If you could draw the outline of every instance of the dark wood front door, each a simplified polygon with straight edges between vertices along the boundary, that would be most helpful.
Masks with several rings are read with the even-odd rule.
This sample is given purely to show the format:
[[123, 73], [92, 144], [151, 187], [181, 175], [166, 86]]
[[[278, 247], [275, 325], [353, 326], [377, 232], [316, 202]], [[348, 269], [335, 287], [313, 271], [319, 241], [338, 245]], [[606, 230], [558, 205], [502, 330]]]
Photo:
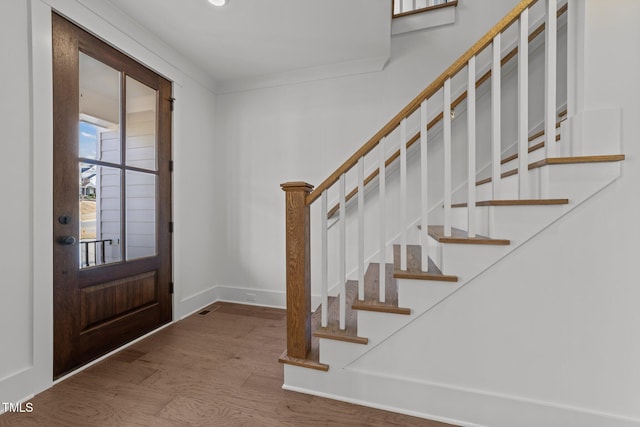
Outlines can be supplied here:
[[171, 278], [171, 115], [172, 87], [170, 82], [61, 17], [53, 13], [53, 122], [54, 128], [53, 205], [54, 349], [54, 378], [60, 376], [170, 321], [172, 317]]

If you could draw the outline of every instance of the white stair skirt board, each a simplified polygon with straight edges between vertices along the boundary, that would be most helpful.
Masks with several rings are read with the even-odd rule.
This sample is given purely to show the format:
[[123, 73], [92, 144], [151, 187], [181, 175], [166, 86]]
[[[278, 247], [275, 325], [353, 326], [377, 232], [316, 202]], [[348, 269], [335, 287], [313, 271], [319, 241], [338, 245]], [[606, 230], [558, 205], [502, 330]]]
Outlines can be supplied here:
[[322, 372], [289, 365], [284, 365], [285, 379], [284, 389], [335, 399], [457, 425], [474, 426], [511, 427], [516, 419], [519, 427], [559, 426], [566, 427], [637, 427], [640, 420], [620, 417], [584, 408], [554, 404], [548, 402], [516, 396], [434, 382], [418, 381], [411, 378], [395, 377], [362, 370], [352, 367], [337, 369], [330, 368], [328, 372]]

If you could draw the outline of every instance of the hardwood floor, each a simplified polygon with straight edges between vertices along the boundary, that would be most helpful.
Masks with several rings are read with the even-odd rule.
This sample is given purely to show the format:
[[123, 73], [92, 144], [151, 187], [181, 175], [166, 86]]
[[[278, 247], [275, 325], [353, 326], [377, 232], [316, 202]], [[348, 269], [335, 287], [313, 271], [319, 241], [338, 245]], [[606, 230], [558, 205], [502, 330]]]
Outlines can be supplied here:
[[211, 312], [205, 315], [196, 314], [171, 326], [58, 384], [33, 398], [33, 413], [7, 413], [0, 416], [0, 426], [158, 426], [442, 426], [446, 424], [282, 390], [283, 368], [277, 359], [285, 347], [286, 331], [286, 316], [283, 310], [222, 303], [217, 303], [205, 309]]

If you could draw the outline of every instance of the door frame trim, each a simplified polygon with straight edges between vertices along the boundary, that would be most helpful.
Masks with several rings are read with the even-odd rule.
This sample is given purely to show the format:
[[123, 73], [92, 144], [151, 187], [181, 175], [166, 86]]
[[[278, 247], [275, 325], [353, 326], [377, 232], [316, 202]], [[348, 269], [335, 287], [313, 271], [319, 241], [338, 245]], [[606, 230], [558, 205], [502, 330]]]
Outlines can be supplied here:
[[[136, 41], [123, 30], [110, 24], [105, 19], [77, 2], [62, 0], [29, 0], [25, 5], [28, 23], [30, 72], [29, 80], [31, 124], [28, 130], [31, 155], [31, 192], [30, 197], [32, 226], [30, 238], [31, 276], [28, 280], [32, 298], [28, 303], [31, 309], [28, 315], [32, 322], [30, 340], [32, 344], [30, 353], [24, 367], [0, 379], [0, 393], [17, 401], [41, 392], [53, 385], [53, 262], [53, 249], [51, 244], [53, 207], [53, 191], [49, 184], [36, 189], [36, 182], [50, 183], [53, 175], [53, 95], [51, 42], [52, 38], [51, 13], [56, 11], [81, 27], [95, 29], [94, 33], [127, 54], [173, 82], [173, 96], [181, 100], [183, 81], [187, 78], [192, 79], [154, 52], [152, 43], [146, 46]], [[180, 103], [176, 103], [172, 123], [172, 141], [181, 132]], [[173, 300], [172, 323], [176, 321], [179, 310], [180, 283], [177, 283]], [[163, 57], [177, 61], [176, 54], [163, 52]], [[211, 90], [209, 84], [196, 76], [196, 81]], [[174, 256], [173, 269], [174, 278], [179, 269]], [[172, 144], [172, 156], [175, 160], [175, 144]], [[174, 239], [173, 248], [177, 247]]]

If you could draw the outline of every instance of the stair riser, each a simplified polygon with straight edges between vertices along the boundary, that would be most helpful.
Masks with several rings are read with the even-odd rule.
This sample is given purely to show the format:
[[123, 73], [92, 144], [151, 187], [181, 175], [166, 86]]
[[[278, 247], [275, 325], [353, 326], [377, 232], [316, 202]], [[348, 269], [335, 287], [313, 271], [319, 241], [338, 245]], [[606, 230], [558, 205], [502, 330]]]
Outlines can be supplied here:
[[369, 349], [370, 345], [365, 345], [329, 339], [320, 338], [319, 345], [320, 363], [328, 364], [331, 369], [339, 369], [351, 362]]
[[399, 305], [406, 307], [411, 308], [412, 312], [421, 313], [432, 307], [461, 286], [462, 282], [448, 282], [428, 281], [409, 279], [398, 279], [398, 283]]
[[485, 245], [444, 243], [440, 245], [442, 264], [438, 266], [444, 274], [454, 274], [459, 277], [459, 282], [463, 283], [476, 275], [494, 263], [506, 254], [510, 250], [510, 246], [500, 245]]
[[[568, 205], [527, 205], [523, 206], [482, 206], [476, 207], [476, 233], [494, 238], [509, 238], [513, 245], [517, 245], [537, 233], [569, 209]], [[457, 228], [467, 228], [467, 208], [454, 208], [453, 213], [453, 226]]]
[[[367, 347], [371, 347], [378, 343], [399, 329], [415, 317], [408, 315], [399, 315], [395, 314], [358, 310], [358, 333], [362, 336], [367, 337], [369, 340]], [[398, 295], [401, 295], [400, 290]]]
[[549, 198], [568, 197], [572, 204], [581, 202], [595, 193], [608, 185], [620, 176], [621, 172], [622, 163], [618, 162], [610, 162], [608, 163], [592, 163], [546, 166], [549, 170], [549, 179], [550, 183], [549, 194]]
[[[557, 165], [551, 165], [529, 170], [527, 192], [522, 198], [568, 198], [572, 201], [583, 200], [590, 195], [619, 176], [621, 164], [617, 162], [609, 162], [605, 163], [592, 163]], [[519, 188], [519, 178], [517, 174], [502, 179], [500, 183], [500, 199], [520, 199]], [[476, 200], [490, 200], [494, 198], [492, 192], [492, 183], [487, 183], [477, 187]], [[548, 174], [547, 195], [543, 190], [544, 174]]]

